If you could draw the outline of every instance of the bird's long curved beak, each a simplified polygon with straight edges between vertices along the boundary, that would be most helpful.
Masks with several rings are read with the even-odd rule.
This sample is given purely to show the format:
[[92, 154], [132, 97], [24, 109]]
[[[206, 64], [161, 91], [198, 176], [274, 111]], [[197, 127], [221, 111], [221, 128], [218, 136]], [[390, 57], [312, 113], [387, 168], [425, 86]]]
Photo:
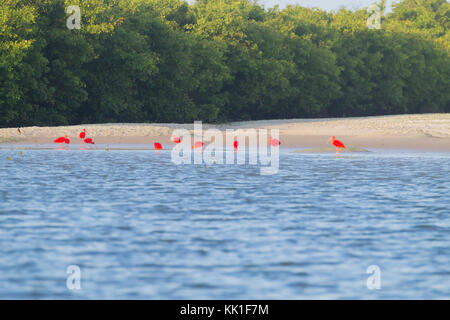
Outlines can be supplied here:
[[329, 138], [327, 141], [328, 144], [330, 142], [332, 138]]

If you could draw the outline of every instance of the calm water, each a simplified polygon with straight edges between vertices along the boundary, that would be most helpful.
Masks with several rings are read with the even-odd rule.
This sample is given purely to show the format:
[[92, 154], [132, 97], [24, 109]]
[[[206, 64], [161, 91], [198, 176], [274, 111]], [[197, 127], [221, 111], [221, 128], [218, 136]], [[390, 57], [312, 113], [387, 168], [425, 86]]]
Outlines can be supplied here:
[[[170, 160], [170, 152], [138, 151], [34, 151], [0, 150], [0, 298], [39, 299], [51, 298], [176, 299], [300, 299], [443, 298], [450, 299], [450, 154], [382, 152], [348, 155], [337, 158], [330, 154], [293, 154], [284, 149], [280, 157], [280, 172], [273, 176], [260, 176], [259, 166], [215, 165], [174, 165]], [[81, 267], [81, 290], [73, 291], [66, 288], [67, 268], [70, 264]], [[366, 268], [375, 264], [381, 269], [381, 290], [368, 290]]]

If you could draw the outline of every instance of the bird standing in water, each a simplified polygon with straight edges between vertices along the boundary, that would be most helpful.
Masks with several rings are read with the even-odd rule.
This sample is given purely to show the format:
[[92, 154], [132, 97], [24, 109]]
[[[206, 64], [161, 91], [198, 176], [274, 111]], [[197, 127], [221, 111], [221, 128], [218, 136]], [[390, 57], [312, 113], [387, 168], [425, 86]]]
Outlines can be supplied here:
[[331, 139], [331, 143], [336, 147], [336, 155], [338, 155], [341, 148], [344, 149], [346, 148], [344, 144], [339, 140], [335, 139], [335, 136], [333, 136], [326, 142], [328, 143]]

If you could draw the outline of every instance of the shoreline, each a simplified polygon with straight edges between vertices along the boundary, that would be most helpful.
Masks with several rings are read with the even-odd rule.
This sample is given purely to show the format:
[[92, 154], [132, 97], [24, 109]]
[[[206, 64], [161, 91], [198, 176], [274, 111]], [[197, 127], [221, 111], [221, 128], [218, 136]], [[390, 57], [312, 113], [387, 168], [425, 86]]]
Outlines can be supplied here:
[[[411, 150], [437, 152], [450, 152], [450, 113], [445, 114], [428, 114], [345, 118], [309, 119], [263, 120], [227, 123], [217, 125], [203, 124], [203, 131], [212, 128], [223, 132], [227, 129], [269, 129], [279, 129], [281, 147], [296, 148], [318, 148], [326, 146], [326, 141], [333, 135], [344, 142], [347, 146], [368, 149], [388, 149]], [[93, 124], [51, 127], [28, 127], [20, 128], [21, 133], [15, 128], [6, 128], [0, 129], [0, 148], [15, 146], [36, 145], [53, 145], [53, 140], [65, 134], [70, 138], [72, 148], [79, 145], [78, 133], [86, 127], [88, 137], [93, 137], [97, 145], [151, 145], [155, 142], [159, 142], [171, 149], [173, 144], [170, 140], [171, 134], [174, 129], [186, 129], [193, 132], [193, 124], [175, 124], [171, 123], [149, 124], [145, 123], [133, 124]]]

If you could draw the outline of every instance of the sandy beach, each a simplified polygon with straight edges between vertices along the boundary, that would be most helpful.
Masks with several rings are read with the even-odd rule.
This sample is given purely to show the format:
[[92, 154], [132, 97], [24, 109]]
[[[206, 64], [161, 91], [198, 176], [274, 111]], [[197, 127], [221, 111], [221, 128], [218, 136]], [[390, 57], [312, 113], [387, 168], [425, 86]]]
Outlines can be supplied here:
[[[333, 135], [345, 142], [346, 145], [354, 148], [397, 149], [432, 151], [450, 151], [450, 114], [421, 114], [417, 115], [384, 116], [352, 118], [269, 120], [226, 123], [218, 125], [203, 124], [203, 130], [214, 128], [225, 132], [226, 129], [279, 129], [282, 147], [303, 148], [318, 148], [326, 146], [326, 141]], [[183, 128], [193, 131], [193, 124], [176, 124], [156, 123], [150, 124], [90, 124], [71, 126], [47, 127], [31, 127], [17, 128], [6, 128], [0, 129], [0, 146], [15, 145], [30, 145], [51, 144], [54, 139], [65, 134], [71, 139], [73, 144], [79, 143], [78, 134], [85, 127], [89, 136], [94, 138], [97, 144], [134, 144], [151, 145], [157, 141], [163, 144], [170, 143], [170, 138], [174, 129]]]

